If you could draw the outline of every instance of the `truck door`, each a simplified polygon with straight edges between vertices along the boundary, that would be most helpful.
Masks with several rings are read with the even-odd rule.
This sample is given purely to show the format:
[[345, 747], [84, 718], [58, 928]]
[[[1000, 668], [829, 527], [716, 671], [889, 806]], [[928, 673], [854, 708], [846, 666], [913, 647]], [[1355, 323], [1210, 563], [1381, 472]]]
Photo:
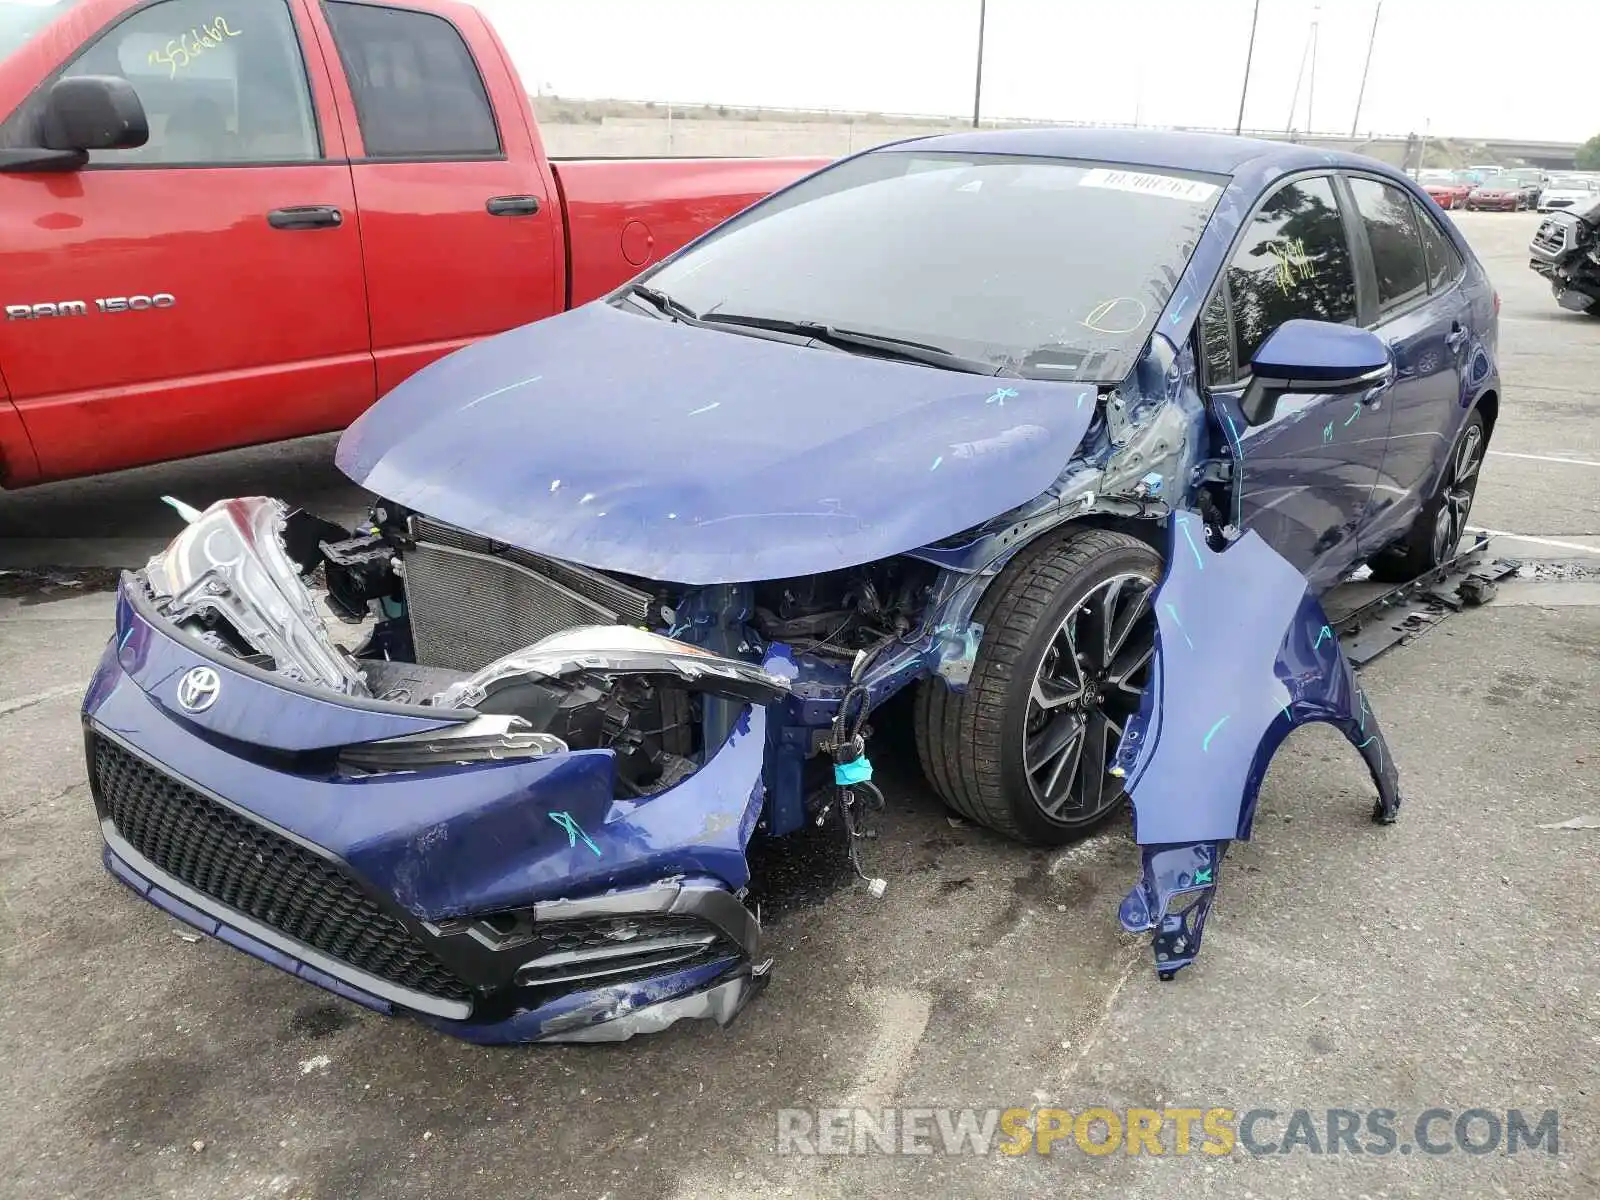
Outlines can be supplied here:
[[375, 399], [353, 188], [324, 67], [303, 49], [289, 0], [157, 0], [100, 28], [7, 119], [0, 145], [39, 144], [32, 130], [48, 88], [59, 75], [113, 74], [129, 79], [146, 107], [151, 134], [143, 148], [92, 153], [87, 167], [69, 174], [0, 174], [0, 289], [7, 319], [0, 323], [0, 360], [47, 480], [342, 427]]
[[492, 32], [474, 11], [451, 6], [461, 25], [441, 15], [375, 3], [329, 0], [323, 6], [333, 47], [328, 60], [342, 62], [345, 79], [335, 79], [351, 140], [358, 129], [362, 146], [351, 151], [371, 307], [371, 331], [380, 395], [432, 360], [475, 340], [556, 313], [564, 307], [566, 270], [560, 241], [561, 213], [534, 140], [529, 105]]

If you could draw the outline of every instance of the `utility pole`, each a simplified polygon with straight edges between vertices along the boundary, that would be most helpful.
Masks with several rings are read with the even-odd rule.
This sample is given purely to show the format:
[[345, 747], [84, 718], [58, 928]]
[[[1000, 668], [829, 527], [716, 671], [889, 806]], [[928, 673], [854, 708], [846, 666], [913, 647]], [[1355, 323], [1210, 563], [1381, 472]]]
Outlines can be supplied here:
[[980, 124], [982, 75], [986, 16], [986, 0], [980, 0], [980, 12], [978, 30], [977, 57], [972, 127], [978, 128]]
[[1377, 0], [1375, 8], [1368, 48], [1367, 52], [1351, 129], [1351, 138], [1356, 139], [1365, 88], [1367, 82], [1383, 0]]
[[1247, 55], [1235, 131], [1236, 136], [1242, 132], [1242, 125], [1253, 57], [1253, 49], [1256, 36], [1260, 5], [1260, 0], [1255, 0], [1247, 49]]
[[1308, 93], [1307, 125], [1306, 130], [1308, 136], [1314, 132], [1314, 103], [1318, 45], [1320, 5], [1313, 7], [1313, 16], [1310, 34], [1310, 77]]

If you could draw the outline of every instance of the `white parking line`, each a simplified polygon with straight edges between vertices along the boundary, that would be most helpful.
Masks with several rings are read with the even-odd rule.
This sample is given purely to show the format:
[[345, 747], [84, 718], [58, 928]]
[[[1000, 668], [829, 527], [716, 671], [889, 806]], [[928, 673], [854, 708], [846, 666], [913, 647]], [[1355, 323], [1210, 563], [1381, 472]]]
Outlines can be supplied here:
[[1600, 468], [1600, 461], [1577, 459], [1563, 457], [1489, 450], [1487, 454], [1494, 456], [1561, 464], [1594, 467]]
[[1493, 537], [1498, 537], [1584, 553], [1600, 555], [1600, 546], [1584, 544], [1536, 536], [1518, 534], [1508, 531], [1468, 526], [1469, 532], [1487, 534]]

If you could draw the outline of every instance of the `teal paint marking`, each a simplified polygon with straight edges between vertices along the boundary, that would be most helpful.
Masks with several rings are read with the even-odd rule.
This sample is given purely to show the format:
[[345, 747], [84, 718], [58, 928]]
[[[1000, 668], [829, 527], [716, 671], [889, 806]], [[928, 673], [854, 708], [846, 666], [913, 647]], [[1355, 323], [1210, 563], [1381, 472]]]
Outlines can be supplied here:
[[1195, 558], [1198, 569], [1204, 570], [1204, 561], [1190, 532], [1188, 519], [1179, 516], [1179, 525], [1190, 548]]
[[1085, 397], [1085, 393], [1080, 392], [1077, 398], [1076, 409], [1080, 411]]
[[[1384, 749], [1383, 744], [1379, 741], [1377, 750], [1379, 761], [1379, 768], [1381, 771], [1384, 761]], [[1378, 740], [1376, 735], [1370, 735], [1367, 739], [1358, 745], [1357, 749], [1364, 749], [1369, 745]]]
[[1361, 410], [1361, 400], [1354, 401], [1353, 411], [1343, 424], [1346, 428], [1360, 416]]
[[1193, 878], [1193, 884], [1211, 884], [1213, 880], [1213, 870], [1210, 866], [1196, 872]]
[[935, 471], [940, 467], [943, 461], [943, 456], [937, 456], [930, 467], [930, 472]]
[[1170, 323], [1176, 324], [1179, 320], [1188, 302], [1190, 296], [1186, 295], [1179, 299], [1169, 319]]
[[1175, 606], [1168, 602], [1164, 606], [1172, 620], [1184, 637], [1186, 642], [1191, 650], [1195, 648], [1193, 643], [1182, 623]]
[[691, 411], [686, 415], [699, 415], [711, 411], [720, 407], [720, 402], [713, 402], [700, 408]]
[[1360, 708], [1358, 716], [1360, 729], [1364, 734], [1365, 728], [1365, 720], [1368, 713], [1367, 703], [1365, 699], [1364, 691], [1358, 691], [1358, 697]]
[[119, 654], [124, 649], [134, 633], [134, 628], [129, 628], [120, 640], [118, 647]]
[[1228, 715], [1225, 715], [1217, 721], [1206, 734], [1202, 746], [1203, 752], [1208, 752], [1210, 744], [1215, 734], [1219, 731], [1229, 718]]
[[1282, 713], [1286, 719], [1292, 720], [1291, 705], [1285, 705], [1282, 709]]
[[553, 812], [548, 814], [551, 820], [567, 832], [569, 839], [569, 847], [575, 847], [580, 838], [596, 857], [602, 857], [602, 852], [599, 846], [585, 833], [576, 820], [568, 812]]
[[1014, 399], [1020, 394], [1016, 389], [1008, 387], [999, 387], [986, 399], [985, 404], [995, 404], [1003, 408], [1006, 399]]
[[1330, 420], [1324, 428], [1323, 433], [1323, 442], [1328, 443], [1332, 442], [1334, 430], [1334, 422]]
[[1322, 644], [1324, 640], [1331, 638], [1333, 634], [1329, 625], [1324, 625], [1320, 630], [1316, 641], [1313, 648], [1316, 649]]

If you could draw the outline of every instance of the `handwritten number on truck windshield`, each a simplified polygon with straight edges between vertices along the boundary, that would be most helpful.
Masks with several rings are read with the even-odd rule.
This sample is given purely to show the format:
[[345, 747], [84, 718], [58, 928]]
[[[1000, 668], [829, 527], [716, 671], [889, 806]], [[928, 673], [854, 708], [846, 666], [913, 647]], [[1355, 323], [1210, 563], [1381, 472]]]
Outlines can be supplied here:
[[231, 29], [224, 17], [218, 16], [209, 25], [191, 28], [187, 34], [169, 40], [163, 50], [151, 52], [146, 60], [153, 65], [169, 65], [169, 78], [174, 78], [180, 68], [185, 68], [206, 51], [223, 44], [226, 39], [241, 36], [242, 32]]

